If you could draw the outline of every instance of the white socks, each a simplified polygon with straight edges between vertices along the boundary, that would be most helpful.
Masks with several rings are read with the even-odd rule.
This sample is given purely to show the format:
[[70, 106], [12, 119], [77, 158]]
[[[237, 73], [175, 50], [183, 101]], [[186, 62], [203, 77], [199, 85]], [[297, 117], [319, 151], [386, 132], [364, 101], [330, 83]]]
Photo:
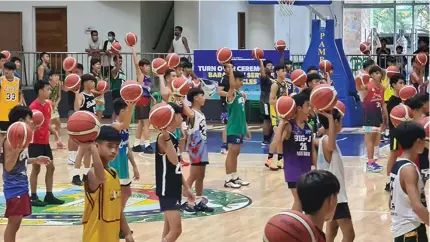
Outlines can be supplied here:
[[227, 174], [225, 178], [225, 182], [229, 182], [232, 178], [232, 175], [231, 174]]
[[149, 140], [145, 140], [144, 142], [144, 146], [145, 148], [149, 146], [150, 146], [150, 141]]
[[84, 174], [85, 175], [87, 175], [89, 171], [91, 168], [83, 168]]
[[225, 181], [228, 182], [231, 180], [236, 180], [238, 177], [237, 173], [230, 173], [232, 174], [227, 174], [225, 178]]
[[135, 139], [134, 145], [132, 146], [136, 147], [134, 146], [139, 146], [140, 144], [140, 139]]
[[195, 196], [195, 204], [199, 204], [202, 200], [202, 196]]
[[79, 176], [80, 174], [80, 169], [76, 168], [74, 168], [72, 174], [74, 176]]

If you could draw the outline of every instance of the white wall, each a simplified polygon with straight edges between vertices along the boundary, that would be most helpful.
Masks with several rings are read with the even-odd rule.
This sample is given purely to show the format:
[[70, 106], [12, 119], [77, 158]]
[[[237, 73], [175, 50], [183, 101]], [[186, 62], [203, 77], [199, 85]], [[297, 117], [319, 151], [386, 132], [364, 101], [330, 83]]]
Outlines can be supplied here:
[[[328, 17], [335, 19], [332, 15], [336, 16], [337, 24], [335, 27], [335, 38], [342, 38], [343, 36], [343, 1], [332, 1], [334, 2], [330, 5], [314, 5], [314, 9], [321, 13], [323, 16]], [[315, 15], [312, 14], [313, 19]]]
[[247, 48], [259, 47], [263, 49], [272, 49], [274, 45], [275, 29], [274, 21], [275, 21], [274, 11], [275, 9], [274, 5], [248, 5], [248, 23], [246, 27], [247, 36], [246, 34], [247, 44]]
[[200, 28], [199, 30], [200, 23], [199, 19], [200, 11], [200, 1], [175, 1], [174, 10], [174, 25], [183, 27], [183, 35], [187, 38], [188, 42], [191, 52], [195, 49], [199, 49], [199, 40]]
[[[142, 42], [141, 51], [145, 53], [154, 52], [153, 48], [156, 43], [158, 35], [162, 28], [166, 17], [170, 9], [172, 2], [170, 1], [141, 1], [141, 22], [143, 23], [141, 26], [141, 30]], [[160, 40], [159, 47], [158, 45], [157, 50], [163, 49], [164, 40]], [[173, 32], [173, 26], [169, 26], [169, 22], [166, 31]]]

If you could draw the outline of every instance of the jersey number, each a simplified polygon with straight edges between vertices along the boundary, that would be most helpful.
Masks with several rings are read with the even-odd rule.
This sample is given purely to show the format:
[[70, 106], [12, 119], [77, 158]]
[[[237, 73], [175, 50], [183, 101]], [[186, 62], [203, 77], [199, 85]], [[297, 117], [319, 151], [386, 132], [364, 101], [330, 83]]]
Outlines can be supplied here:
[[305, 143], [300, 143], [300, 151], [307, 151], [307, 144]]
[[14, 93], [6, 93], [6, 101], [16, 101], [16, 94]]
[[181, 168], [181, 164], [179, 161], [177, 165], [176, 164], [175, 174], [182, 174]]

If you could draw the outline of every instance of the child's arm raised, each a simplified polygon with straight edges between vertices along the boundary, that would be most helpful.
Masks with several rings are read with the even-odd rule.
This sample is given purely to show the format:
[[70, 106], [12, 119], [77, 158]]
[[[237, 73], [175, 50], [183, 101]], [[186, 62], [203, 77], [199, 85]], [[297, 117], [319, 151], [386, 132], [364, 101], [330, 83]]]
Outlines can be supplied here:
[[160, 93], [164, 101], [165, 100], [167, 102], [169, 97], [171, 94], [171, 93], [170, 89], [166, 86], [165, 81], [164, 75], [158, 75], [159, 79]]
[[418, 175], [415, 166], [407, 165], [401, 169], [400, 176], [401, 180], [400, 181], [401, 186], [402, 184], [402, 188], [407, 194], [409, 199], [413, 210], [417, 215], [423, 223], [424, 222], [428, 227], [429, 223], [429, 212], [426, 207], [422, 204], [420, 192], [417, 185], [418, 183]]
[[78, 155], [81, 151], [83, 155], [84, 154], [88, 152], [91, 152], [93, 160], [93, 168], [88, 172], [87, 176], [87, 180], [88, 186], [91, 191], [95, 191], [99, 186], [101, 184], [106, 180], [105, 172], [104, 171], [105, 169], [100, 157], [98, 150], [98, 149], [95, 143], [81, 143], [79, 144], [79, 148]]
[[193, 119], [195, 114], [194, 115], [194, 111], [187, 105], [186, 106], [187, 100], [184, 100], [188, 98], [187, 97], [186, 95], [184, 98], [183, 96], [183, 102], [181, 103], [185, 104], [183, 106], [183, 112], [188, 118]]
[[124, 120], [123, 122], [115, 122], [111, 125], [117, 130], [119, 131], [130, 128], [129, 127], [132, 119], [133, 111], [135, 106], [135, 102], [126, 102], [128, 106], [127, 107], [125, 111]]
[[143, 83], [144, 77], [144, 76], [141, 70], [139, 65], [139, 61], [137, 55], [135, 47], [131, 47], [133, 56], [133, 61], [135, 66], [136, 74], [136, 78], [138, 83], [141, 84]]
[[229, 81], [230, 87], [227, 93], [226, 99], [227, 101], [227, 103], [231, 103], [234, 101], [236, 93], [235, 95], [235, 93], [236, 89], [233, 87], [237, 86], [235, 85], [236, 81], [234, 77], [234, 73], [233, 66], [232, 64], [226, 64], [227, 68], [226, 67], [226, 72], [228, 68]]

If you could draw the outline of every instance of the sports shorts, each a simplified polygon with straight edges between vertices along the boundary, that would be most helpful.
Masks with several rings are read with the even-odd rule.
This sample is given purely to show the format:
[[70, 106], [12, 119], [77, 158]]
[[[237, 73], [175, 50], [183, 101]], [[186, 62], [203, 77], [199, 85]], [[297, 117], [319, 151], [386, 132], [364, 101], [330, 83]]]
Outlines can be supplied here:
[[135, 118], [137, 120], [144, 120], [149, 118], [149, 116], [150, 106], [148, 105], [146, 106], [136, 106], [135, 111], [136, 109]]
[[260, 102], [260, 111], [261, 117], [265, 120], [271, 120], [270, 111], [270, 105], [267, 103]]
[[24, 217], [32, 214], [32, 210], [30, 198], [28, 192], [27, 194], [23, 194], [14, 198], [13, 198], [6, 200], [6, 204], [5, 217], [8, 218], [12, 216], [20, 216]]
[[338, 203], [336, 207], [335, 213], [333, 219], [333, 220], [344, 219], [351, 219], [351, 215], [350, 210], [348, 204], [349, 203]]
[[227, 143], [230, 144], [242, 144], [243, 142], [243, 140], [244, 136], [242, 135], [227, 135]]
[[52, 163], [53, 161], [53, 157], [52, 150], [49, 144], [30, 144], [28, 148], [28, 153], [30, 158], [35, 158], [41, 156], [46, 156], [50, 158]]
[[159, 199], [160, 211], [162, 212], [164, 211], [179, 210], [181, 209], [181, 198], [166, 197], [161, 196]]

